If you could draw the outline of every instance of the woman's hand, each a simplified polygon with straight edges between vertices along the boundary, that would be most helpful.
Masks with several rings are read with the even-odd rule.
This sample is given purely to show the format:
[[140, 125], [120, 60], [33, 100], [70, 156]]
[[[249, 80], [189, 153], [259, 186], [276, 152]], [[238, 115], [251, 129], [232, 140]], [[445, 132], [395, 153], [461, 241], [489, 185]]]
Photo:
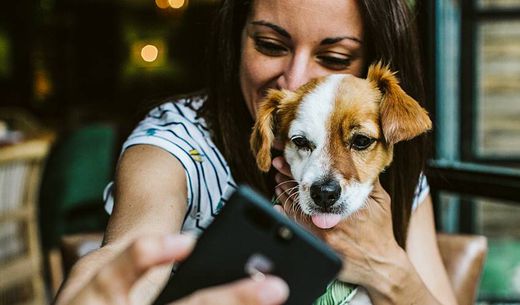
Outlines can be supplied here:
[[[185, 259], [191, 252], [195, 240], [181, 235], [167, 236], [144, 237], [136, 240], [119, 255], [99, 270], [96, 274], [79, 293], [65, 304], [72, 305], [85, 305], [89, 304], [108, 305], [121, 305], [130, 304], [129, 295], [132, 287], [147, 271], [156, 266]], [[176, 305], [239, 305], [246, 304], [271, 305], [282, 304], [288, 297], [288, 287], [282, 280], [270, 276], [261, 282], [246, 279], [225, 285], [206, 289], [198, 291], [189, 296], [174, 303]]]
[[274, 168], [278, 171], [275, 175], [276, 186], [275, 189], [276, 199], [280, 204], [285, 205], [290, 205], [294, 202], [298, 195], [298, 184], [293, 178], [288, 164], [283, 156], [278, 156], [273, 159], [272, 164]]
[[[275, 175], [275, 179], [276, 185], [275, 189], [276, 201], [281, 204], [285, 206], [293, 204], [298, 195], [298, 183], [293, 179], [289, 164], [288, 164], [283, 156], [279, 156], [272, 159], [272, 166], [278, 171]], [[281, 151], [283, 151], [283, 143], [275, 139], [273, 146], [274, 149]]]
[[384, 297], [388, 295], [410, 275], [411, 267], [405, 251], [398, 244], [393, 234], [390, 194], [385, 191], [378, 180], [377, 180], [364, 208], [361, 209], [341, 222], [333, 228], [328, 230], [323, 230], [320, 234], [323, 239], [343, 257], [344, 263], [338, 278], [343, 281], [361, 285], [368, 290], [372, 298], [379, 296]]
[[285, 204], [277, 210], [280, 210], [307, 228], [330, 245], [343, 259], [343, 268], [337, 278], [342, 281], [360, 285], [367, 289], [374, 304], [384, 304], [393, 293], [393, 289], [409, 279], [412, 268], [405, 251], [398, 245], [393, 233], [390, 196], [382, 187], [378, 179], [377, 180], [364, 208], [360, 209], [352, 215], [343, 220], [333, 228], [324, 230], [316, 227], [309, 218], [301, 213], [295, 213], [290, 204]]

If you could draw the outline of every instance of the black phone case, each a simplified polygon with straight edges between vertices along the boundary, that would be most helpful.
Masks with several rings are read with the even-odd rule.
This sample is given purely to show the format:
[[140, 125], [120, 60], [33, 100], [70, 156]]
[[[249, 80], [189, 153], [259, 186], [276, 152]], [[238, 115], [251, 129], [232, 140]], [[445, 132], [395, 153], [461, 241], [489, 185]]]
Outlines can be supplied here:
[[189, 258], [179, 266], [161, 293], [155, 304], [165, 304], [188, 295], [199, 289], [228, 283], [251, 275], [251, 262], [255, 261], [254, 257], [266, 258], [272, 263], [265, 265], [262, 259], [253, 269], [279, 276], [289, 284], [290, 294], [286, 304], [293, 305], [309, 305], [323, 293], [327, 285], [337, 274], [341, 267], [341, 260], [326, 244], [286, 217], [275, 211], [267, 200], [249, 188], [242, 186], [232, 196], [213, 222], [201, 236]]

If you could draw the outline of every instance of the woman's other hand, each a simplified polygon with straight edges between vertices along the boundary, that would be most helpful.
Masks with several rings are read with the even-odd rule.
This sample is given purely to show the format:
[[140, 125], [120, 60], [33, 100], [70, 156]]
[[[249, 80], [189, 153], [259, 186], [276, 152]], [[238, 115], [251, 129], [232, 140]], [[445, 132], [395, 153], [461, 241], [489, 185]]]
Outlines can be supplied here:
[[[342, 256], [344, 261], [343, 268], [338, 277], [341, 281], [362, 285], [374, 294], [384, 294], [394, 288], [394, 284], [404, 280], [409, 273], [410, 265], [405, 250], [400, 247], [395, 239], [393, 232], [390, 195], [382, 188], [379, 180], [377, 180], [364, 208], [360, 209], [331, 229], [320, 231], [321, 237]], [[395, 277], [403, 277], [399, 279]]]
[[[191, 253], [194, 243], [194, 239], [181, 235], [165, 236], [143, 237], [135, 241], [113, 260], [100, 269], [97, 273], [77, 295], [67, 304], [72, 305], [85, 305], [89, 304], [110, 305], [119, 305], [130, 304], [130, 291], [134, 284], [148, 271], [156, 266], [177, 261], [182, 261]], [[251, 279], [246, 279], [225, 285], [201, 290], [172, 304], [178, 305], [237, 305], [246, 304], [271, 305], [282, 304], [288, 297], [288, 286], [278, 278], [268, 276], [265, 280], [258, 282]]]
[[[276, 201], [280, 204], [284, 206], [291, 206], [295, 200], [298, 195], [298, 183], [293, 179], [290, 167], [283, 156], [279, 156], [272, 159], [272, 165], [277, 171], [274, 178], [276, 183], [275, 191]], [[275, 140], [272, 148], [281, 151], [284, 149], [283, 144], [279, 140]]]

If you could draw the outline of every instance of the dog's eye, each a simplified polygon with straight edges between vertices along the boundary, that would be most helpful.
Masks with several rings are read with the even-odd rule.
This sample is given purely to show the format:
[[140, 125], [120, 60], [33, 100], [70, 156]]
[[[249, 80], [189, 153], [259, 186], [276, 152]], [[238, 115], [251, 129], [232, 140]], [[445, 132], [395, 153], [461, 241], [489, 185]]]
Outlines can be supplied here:
[[311, 150], [311, 144], [308, 140], [308, 139], [302, 136], [295, 136], [291, 138], [291, 141], [298, 147], [296, 148], [307, 150]]
[[352, 147], [357, 150], [363, 150], [368, 148], [375, 140], [375, 139], [362, 135], [356, 135], [353, 140], [352, 143]]

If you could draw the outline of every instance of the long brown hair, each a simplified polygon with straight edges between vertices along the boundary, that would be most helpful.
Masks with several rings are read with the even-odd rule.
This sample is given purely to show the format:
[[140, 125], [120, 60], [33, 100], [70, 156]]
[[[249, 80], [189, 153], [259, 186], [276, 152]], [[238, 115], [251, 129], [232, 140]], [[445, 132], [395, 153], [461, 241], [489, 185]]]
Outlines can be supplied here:
[[[253, 185], [267, 195], [272, 195], [273, 185], [268, 176], [261, 174], [249, 149], [248, 142], [253, 121], [242, 95], [239, 82], [239, 70], [241, 46], [241, 33], [249, 13], [252, 1], [242, 0], [224, 0], [214, 22], [214, 33], [208, 55], [208, 64], [207, 87], [208, 98], [200, 113], [212, 129], [214, 141], [226, 158], [236, 181]], [[411, 17], [410, 9], [405, 0], [359, 0], [358, 4], [364, 19], [367, 64], [380, 59], [391, 66], [392, 71], [397, 71], [403, 89], [422, 104], [424, 95], [416, 26]], [[419, 137], [410, 141], [400, 143], [395, 146], [393, 163], [381, 176], [382, 185], [391, 196], [394, 234], [399, 245], [405, 246], [407, 231], [415, 189], [424, 164], [425, 137]]]

